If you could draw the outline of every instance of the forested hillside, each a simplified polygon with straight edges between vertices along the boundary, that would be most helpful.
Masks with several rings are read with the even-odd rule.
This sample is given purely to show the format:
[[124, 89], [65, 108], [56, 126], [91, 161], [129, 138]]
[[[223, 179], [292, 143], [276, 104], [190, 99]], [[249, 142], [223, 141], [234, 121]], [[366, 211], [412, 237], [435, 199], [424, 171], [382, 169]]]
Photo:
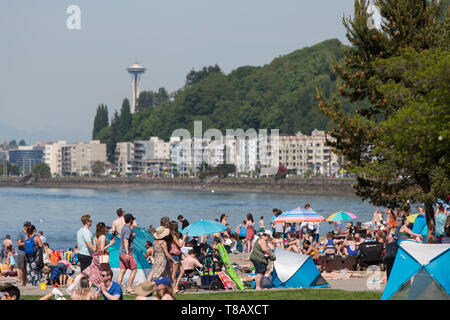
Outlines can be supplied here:
[[[185, 86], [169, 95], [163, 87], [156, 92], [142, 91], [137, 113], [129, 117], [129, 101], [125, 99], [119, 112], [115, 113], [110, 125], [98, 131], [94, 137], [108, 143], [110, 153], [114, 148], [116, 142], [123, 141], [146, 140], [151, 136], [157, 136], [167, 140], [176, 128], [185, 128], [193, 132], [193, 120], [203, 120], [203, 131], [209, 128], [226, 129], [251, 128], [280, 129], [280, 133], [294, 134], [298, 131], [308, 134], [315, 129], [331, 129], [332, 121], [322, 114], [317, 107], [316, 88], [320, 88], [327, 97], [337, 93], [336, 75], [332, 70], [337, 63], [343, 59], [343, 46], [338, 39], [331, 39], [307, 48], [301, 49], [275, 59], [270, 63], [263, 66], [242, 66], [225, 75], [218, 66], [206, 67], [199, 71], [192, 71], [187, 75]], [[343, 107], [350, 112], [350, 103]]]

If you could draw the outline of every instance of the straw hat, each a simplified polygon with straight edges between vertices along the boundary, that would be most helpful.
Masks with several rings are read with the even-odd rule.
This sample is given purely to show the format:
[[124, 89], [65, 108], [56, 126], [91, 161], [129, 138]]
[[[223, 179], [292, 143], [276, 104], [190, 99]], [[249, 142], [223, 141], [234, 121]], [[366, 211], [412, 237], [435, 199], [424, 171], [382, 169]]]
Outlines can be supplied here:
[[158, 240], [161, 239], [162, 239], [170, 234], [170, 230], [169, 229], [162, 226], [158, 226], [160, 227], [156, 228], [154, 235], [153, 233], [154, 238]]
[[147, 281], [144, 281], [136, 287], [135, 286], [135, 291], [137, 295], [142, 296], [149, 296], [154, 293], [157, 289], [155, 282], [145, 280]]

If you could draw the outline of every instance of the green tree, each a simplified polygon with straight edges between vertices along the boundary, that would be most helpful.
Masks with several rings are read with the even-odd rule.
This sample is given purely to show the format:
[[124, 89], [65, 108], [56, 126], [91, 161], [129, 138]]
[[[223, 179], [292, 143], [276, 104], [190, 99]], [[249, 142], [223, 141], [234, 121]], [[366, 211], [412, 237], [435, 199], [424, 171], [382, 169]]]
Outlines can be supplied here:
[[91, 171], [94, 175], [99, 176], [103, 174], [106, 170], [108, 168], [108, 164], [106, 162], [100, 161], [95, 161], [91, 166]]
[[50, 168], [47, 163], [41, 162], [43, 163], [36, 164], [32, 169], [32, 175], [39, 179], [42, 178], [50, 178], [51, 176], [51, 172]]
[[8, 144], [9, 147], [16, 147], [17, 145], [17, 143], [15, 139], [11, 140]]
[[107, 142], [107, 149], [108, 161], [112, 163], [115, 163], [115, 153], [116, 145], [119, 140], [119, 114], [117, 110], [115, 110], [112, 121], [111, 122], [111, 127], [109, 139]]
[[203, 67], [200, 71], [196, 71], [193, 69], [187, 74], [186, 79], [185, 85], [187, 86], [191, 86], [197, 83], [198, 83], [213, 73], [220, 73], [222, 72], [219, 66], [217, 64], [213, 66]]
[[1, 162], [0, 165], [0, 175], [2, 175], [6, 172], [7, 175], [11, 175], [15, 176], [20, 175], [21, 171], [19, 166], [12, 164], [7, 161], [6, 162], [6, 171], [5, 168], [5, 162]]
[[132, 116], [130, 110], [130, 106], [129, 101], [126, 97], [123, 101], [121, 109], [119, 118], [118, 119], [118, 141], [122, 142], [126, 140], [127, 136], [127, 134], [132, 127]]
[[[425, 201], [427, 220], [430, 232], [428, 240], [432, 242], [434, 231], [434, 215], [432, 204], [428, 200], [433, 192], [426, 190], [429, 183], [416, 176], [410, 176], [406, 164], [395, 160], [395, 150], [390, 153], [385, 148], [382, 140], [389, 141], [397, 147], [397, 143], [382, 133], [385, 129], [397, 137], [402, 136], [387, 129], [394, 119], [412, 121], [408, 116], [412, 113], [401, 108], [409, 108], [411, 102], [408, 95], [426, 96], [427, 92], [414, 89], [421, 86], [423, 81], [408, 75], [408, 71], [416, 72], [419, 66], [434, 84], [438, 78], [427, 67], [432, 61], [421, 55], [426, 51], [435, 48], [440, 48], [448, 51], [449, 39], [448, 12], [444, 20], [440, 19], [442, 12], [442, 3], [435, 1], [380, 0], [375, 2], [384, 18], [381, 30], [371, 28], [367, 22], [370, 16], [367, 12], [368, 2], [364, 0], [356, 0], [353, 20], [344, 18], [343, 22], [347, 30], [347, 37], [353, 46], [345, 50], [344, 64], [337, 63], [335, 70], [338, 76], [338, 93], [344, 98], [340, 99], [334, 97], [330, 103], [318, 89], [319, 108], [336, 123], [338, 128], [332, 130], [331, 135], [335, 140], [328, 143], [338, 155], [344, 156], [346, 169], [357, 174], [357, 183], [355, 187], [357, 194], [377, 205], [386, 205], [392, 207], [400, 207], [409, 199]], [[347, 113], [344, 107], [345, 99], [357, 104], [358, 108], [355, 114]], [[422, 161], [404, 152], [403, 156], [414, 166]], [[394, 68], [397, 63], [402, 63], [403, 69]], [[413, 51], [405, 52], [403, 49], [408, 47]], [[393, 96], [392, 88], [399, 91]], [[439, 70], [439, 65], [430, 68]], [[429, 140], [430, 146], [435, 142]], [[428, 134], [425, 139], [431, 139]], [[413, 194], [412, 189], [418, 191]], [[392, 161], [387, 161], [390, 156]]]
[[97, 107], [97, 112], [95, 117], [93, 126], [92, 139], [98, 139], [98, 135], [100, 131], [104, 128], [109, 126], [109, 121], [107, 105], [101, 104]]
[[19, 146], [26, 146], [26, 144], [25, 139], [24, 141], [23, 139], [19, 141]]

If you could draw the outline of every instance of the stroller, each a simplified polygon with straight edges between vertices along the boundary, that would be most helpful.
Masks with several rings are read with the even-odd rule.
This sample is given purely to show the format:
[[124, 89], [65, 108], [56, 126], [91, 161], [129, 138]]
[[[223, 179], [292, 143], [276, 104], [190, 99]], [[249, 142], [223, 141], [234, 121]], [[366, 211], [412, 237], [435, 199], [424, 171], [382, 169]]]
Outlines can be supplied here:
[[359, 245], [359, 253], [357, 257], [357, 270], [362, 272], [365, 267], [367, 267], [371, 265], [375, 265], [379, 266], [381, 271], [384, 271], [383, 254], [383, 244], [376, 242], [366, 242]]
[[196, 267], [194, 270], [186, 270], [178, 286], [178, 290], [194, 289], [198, 291], [198, 289], [213, 290], [218, 290], [225, 289], [218, 275], [218, 272], [221, 271], [221, 264], [214, 260], [214, 252], [209, 248], [208, 248], [202, 260], [202, 263], [204, 267], [202, 270]]

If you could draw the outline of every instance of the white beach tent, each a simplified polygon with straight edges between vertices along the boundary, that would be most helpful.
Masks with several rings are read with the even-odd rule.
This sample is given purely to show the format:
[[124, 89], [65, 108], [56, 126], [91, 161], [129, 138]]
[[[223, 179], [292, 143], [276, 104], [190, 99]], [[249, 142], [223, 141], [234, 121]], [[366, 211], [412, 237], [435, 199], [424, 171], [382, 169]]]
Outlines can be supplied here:
[[272, 277], [272, 281], [275, 288], [307, 288], [328, 287], [329, 285], [327, 281], [322, 277], [320, 272], [317, 268], [311, 256], [293, 252], [276, 247], [274, 253], [276, 258], [274, 262]]

